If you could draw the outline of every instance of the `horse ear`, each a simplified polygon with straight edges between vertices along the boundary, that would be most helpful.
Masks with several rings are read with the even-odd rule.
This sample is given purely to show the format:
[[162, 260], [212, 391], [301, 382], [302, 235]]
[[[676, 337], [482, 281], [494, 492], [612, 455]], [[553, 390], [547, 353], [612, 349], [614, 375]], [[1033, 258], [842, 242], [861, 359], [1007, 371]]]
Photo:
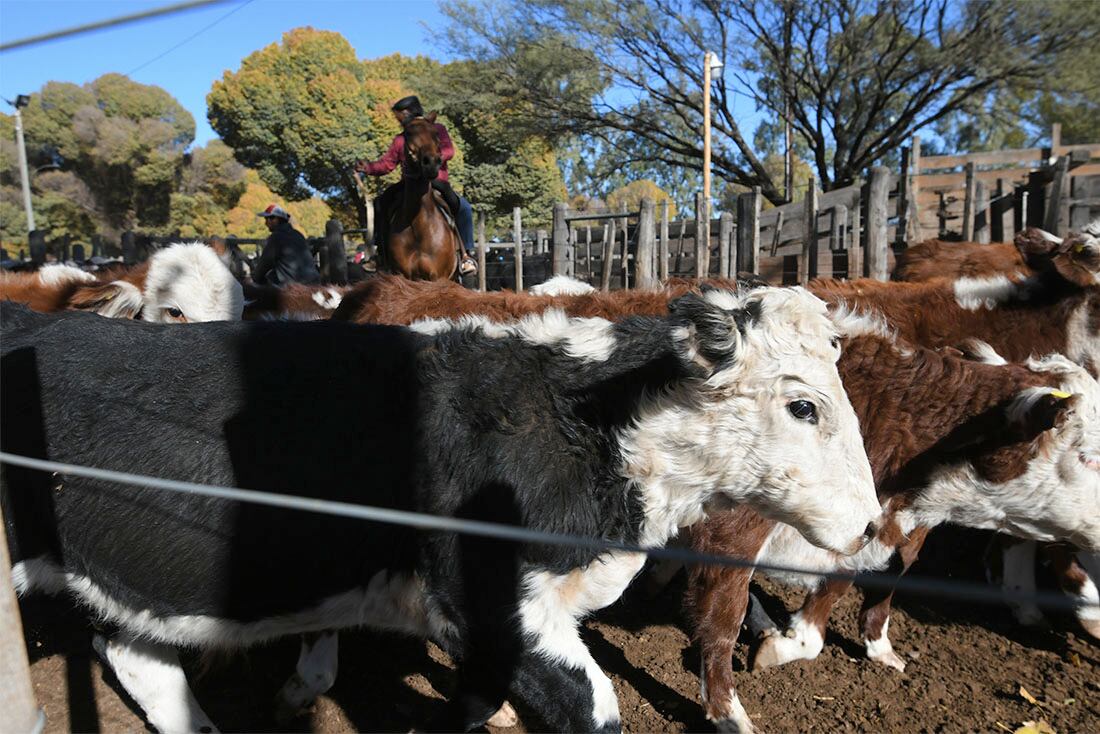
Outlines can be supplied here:
[[433, 112], [428, 113], [425, 117], [429, 122], [434, 123], [437, 118], [437, 114], [434, 110]]

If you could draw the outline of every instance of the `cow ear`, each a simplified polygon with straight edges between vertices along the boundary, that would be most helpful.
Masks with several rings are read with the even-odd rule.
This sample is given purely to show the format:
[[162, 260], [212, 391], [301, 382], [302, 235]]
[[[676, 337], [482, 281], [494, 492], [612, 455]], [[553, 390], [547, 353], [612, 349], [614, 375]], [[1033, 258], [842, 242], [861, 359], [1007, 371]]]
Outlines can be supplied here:
[[433, 111], [425, 115], [425, 119], [431, 123], [435, 123], [437, 118], [437, 112]]
[[132, 284], [125, 281], [117, 280], [108, 283], [84, 286], [77, 289], [70, 298], [69, 309], [93, 312], [111, 318], [138, 318], [142, 310], [143, 302], [141, 292]]
[[712, 374], [727, 368], [734, 363], [738, 355], [745, 328], [759, 317], [758, 310], [754, 309], [755, 302], [746, 307], [733, 292], [717, 289], [705, 288], [702, 295], [689, 293], [670, 302], [669, 309], [676, 328], [674, 335], [679, 344], [682, 358], [687, 362]]
[[1017, 398], [1007, 411], [1007, 418], [1022, 440], [1032, 440], [1047, 431], [1062, 425], [1071, 409], [1077, 403], [1077, 398], [1072, 394], [1053, 389], [1037, 392], [1031, 391]]
[[1058, 273], [1067, 281], [1083, 287], [1088, 287], [1097, 284], [1100, 268], [1100, 239], [1092, 238], [1082, 234], [1071, 233], [1063, 242], [1058, 253], [1053, 258], [1053, 264]]

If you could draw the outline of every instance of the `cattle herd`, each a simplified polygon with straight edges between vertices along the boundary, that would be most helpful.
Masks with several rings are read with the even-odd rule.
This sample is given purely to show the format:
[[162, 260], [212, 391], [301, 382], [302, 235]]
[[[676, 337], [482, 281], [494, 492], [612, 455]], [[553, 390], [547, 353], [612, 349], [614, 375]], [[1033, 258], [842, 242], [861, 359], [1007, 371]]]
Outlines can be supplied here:
[[[659, 289], [601, 293], [568, 278], [556, 278], [525, 293], [476, 293], [450, 282], [415, 282], [382, 274], [357, 285], [274, 288], [239, 282], [216, 251], [200, 243], [172, 245], [136, 268], [93, 274], [65, 264], [0, 277], [0, 442], [7, 453], [151, 476], [369, 505], [595, 538], [628, 547], [674, 545], [833, 576], [768, 573], [809, 593], [783, 630], [761, 611], [750, 593], [753, 567], [689, 565], [684, 614], [700, 652], [701, 706], [722, 730], [754, 730], [738, 698], [731, 658], [743, 623], [758, 635], [757, 668], [814, 658], [823, 650], [830, 611], [861, 571], [906, 572], [934, 527], [946, 523], [1002, 533], [1005, 586], [1034, 592], [1036, 555], [1048, 557], [1087, 634], [1100, 638], [1100, 221], [1062, 238], [1030, 228], [1004, 244], [925, 242], [904, 251], [891, 282], [814, 280], [805, 288], [775, 288], [752, 279], [671, 280]], [[551, 731], [621, 730], [617, 694], [578, 633], [581, 619], [615, 602], [646, 566], [644, 553], [491, 539], [185, 494], [3, 465], [0, 490], [16, 591], [67, 594], [99, 624], [93, 646], [152, 725], [161, 733], [216, 730], [190, 691], [177, 650], [230, 650], [299, 635], [302, 650], [276, 705], [284, 717], [307, 707], [335, 682], [339, 629], [369, 627], [428, 637], [458, 662], [458, 681], [440, 727], [455, 731], [514, 722], [513, 699]], [[860, 621], [868, 658], [903, 670], [888, 636], [891, 592], [866, 591]], [[1023, 625], [1040, 621], [1039, 607], [1022, 601], [1013, 610]], [[676, 564], [649, 566], [651, 587], [672, 578]]]

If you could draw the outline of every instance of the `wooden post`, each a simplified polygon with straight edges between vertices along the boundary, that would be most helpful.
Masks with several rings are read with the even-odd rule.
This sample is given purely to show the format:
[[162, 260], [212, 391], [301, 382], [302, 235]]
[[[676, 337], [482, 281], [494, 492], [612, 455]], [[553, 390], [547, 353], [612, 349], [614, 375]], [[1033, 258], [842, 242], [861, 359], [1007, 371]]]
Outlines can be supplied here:
[[[850, 233], [848, 252], [848, 279], [856, 279], [863, 277], [863, 249], [861, 245], [861, 202], [857, 201], [849, 212], [849, 229]], [[855, 184], [859, 185], [858, 179]]]
[[547, 253], [549, 249], [548, 244], [548, 233], [543, 229], [536, 229], [535, 249], [535, 253], [540, 254]]
[[658, 267], [658, 277], [661, 282], [667, 281], [669, 277], [669, 230], [670, 202], [666, 199], [663, 203], [660, 227], [660, 241]]
[[127, 230], [121, 235], [121, 246], [124, 264], [130, 266], [137, 263], [137, 254], [135, 234], [131, 231]]
[[848, 249], [846, 237], [846, 230], [848, 218], [848, 212], [847, 207], [843, 204], [836, 204], [830, 211], [829, 249], [833, 253], [843, 252]]
[[965, 175], [964, 208], [961, 235], [964, 242], [974, 242], [974, 224], [976, 197], [975, 165], [972, 161], [965, 164]]
[[1043, 227], [1045, 222], [1045, 187], [1047, 176], [1047, 171], [1031, 171], [1028, 176], [1026, 208], [1026, 226]]
[[519, 293], [523, 291], [523, 254], [522, 231], [522, 211], [520, 207], [514, 207], [513, 212], [513, 227], [514, 249], [515, 275], [515, 292]]
[[[748, 272], [755, 275], [759, 273], [760, 227], [761, 187], [756, 186], [749, 192], [739, 194], [737, 200], [736, 255], [733, 276], [740, 272]], [[782, 227], [782, 218], [776, 221], [778, 227]]]
[[323, 274], [323, 282], [342, 285], [348, 283], [347, 272], [347, 266], [342, 224], [339, 220], [331, 219], [326, 223], [325, 234], [326, 270]]
[[871, 171], [868, 209], [866, 258], [870, 277], [879, 280], [884, 281], [888, 279], [888, 245], [887, 212], [890, 184], [890, 170], [884, 167], [876, 166]]
[[718, 276], [722, 278], [729, 278], [735, 276], [736, 266], [736, 254], [734, 250], [734, 219], [732, 214], [728, 212], [721, 212], [719, 219], [719, 269]]
[[78, 263], [83, 263], [85, 260], [85, 249], [82, 243], [73, 244], [71, 254], [72, 260]]
[[[907, 239], [909, 228], [908, 224], [910, 199], [909, 182], [910, 178], [909, 173], [911, 149], [903, 146], [901, 157], [901, 168], [898, 183], [897, 212], [897, 223], [895, 231], [895, 244], [899, 249], [904, 249], [909, 244]], [[836, 218], [834, 215], [834, 223]]]
[[1068, 228], [1070, 189], [1069, 156], [1059, 156], [1054, 167], [1049, 199], [1047, 203], [1043, 226], [1044, 230], [1057, 236], [1064, 237]]
[[799, 284], [804, 286], [817, 275], [817, 195], [815, 180], [812, 175], [808, 181], [804, 202], [804, 221], [802, 251], [802, 255], [799, 261]]
[[619, 229], [621, 229], [623, 241], [620, 253], [621, 260], [620, 265], [622, 287], [624, 290], [629, 288], [629, 224], [626, 216], [627, 212], [627, 208], [624, 202], [620, 207], [620, 212], [623, 216], [619, 220]]
[[555, 203], [553, 210], [552, 233], [552, 275], [563, 275], [572, 276], [574, 272], [574, 259], [570, 239], [569, 224], [566, 219], [567, 215], [567, 205], [563, 203]]
[[[46, 250], [45, 231], [37, 229], [30, 232], [28, 236], [31, 262], [40, 267], [46, 263]], [[122, 239], [125, 243], [125, 234]]]
[[609, 292], [612, 270], [612, 263], [614, 255], [614, 243], [616, 239], [616, 220], [613, 218], [607, 220], [604, 230], [602, 249], [601, 290], [605, 292]]
[[586, 225], [585, 232], [586, 258], [586, 269], [589, 282], [591, 282], [592, 274], [592, 236], [591, 225]]
[[685, 240], [687, 220], [681, 218], [680, 223], [678, 237], [678, 245], [675, 272], [683, 272], [683, 261], [685, 244]]
[[702, 193], [696, 193], [696, 209], [695, 214], [696, 222], [695, 245], [695, 277], [701, 279], [707, 276], [707, 238], [704, 234], [704, 227], [709, 228], [709, 222], [704, 220], [705, 213], [704, 208], [704, 197]]
[[990, 227], [989, 197], [985, 183], [979, 180], [975, 182], [974, 242], [985, 244], [990, 243]]
[[649, 198], [642, 198], [638, 223], [637, 251], [635, 255], [635, 287], [642, 289], [652, 289], [658, 284], [653, 271], [654, 253], [656, 249], [656, 206], [654, 200]]
[[92, 257], [103, 256], [104, 242], [103, 236], [97, 233], [92, 235], [91, 242], [92, 247], [91, 254]]
[[477, 223], [477, 247], [478, 269], [478, 290], [484, 293], [487, 289], [487, 276], [486, 272], [487, 256], [487, 246], [485, 233], [486, 219], [486, 215], [484, 211], [479, 211]]
[[937, 209], [938, 231], [938, 237], [942, 239], [947, 235], [947, 207], [945, 193], [941, 191], [937, 193], [938, 202]]
[[995, 185], [994, 193], [989, 205], [989, 232], [990, 240], [996, 242], [1003, 242], [1005, 233], [1004, 221], [1006, 182], [1004, 178], [998, 178]]
[[1014, 186], [1013, 203], [1013, 231], [1014, 235], [1022, 231], [1027, 225], [1027, 217], [1026, 213], [1027, 201], [1027, 184], [1018, 184]]
[[35, 701], [22, 625], [10, 571], [11, 566], [3, 517], [0, 513], [0, 708], [2, 720], [0, 729], [13, 732], [24, 732], [41, 731], [43, 720]]
[[1058, 150], [1061, 146], [1061, 133], [1062, 127], [1061, 123], [1056, 122], [1051, 124], [1051, 145], [1052, 155], [1058, 156], [1060, 152]]
[[909, 185], [909, 196], [914, 204], [913, 209], [915, 213], [912, 224], [916, 242], [922, 241], [924, 236], [919, 219], [919, 206], [921, 159], [921, 137], [916, 135], [912, 139], [910, 157], [911, 179]]

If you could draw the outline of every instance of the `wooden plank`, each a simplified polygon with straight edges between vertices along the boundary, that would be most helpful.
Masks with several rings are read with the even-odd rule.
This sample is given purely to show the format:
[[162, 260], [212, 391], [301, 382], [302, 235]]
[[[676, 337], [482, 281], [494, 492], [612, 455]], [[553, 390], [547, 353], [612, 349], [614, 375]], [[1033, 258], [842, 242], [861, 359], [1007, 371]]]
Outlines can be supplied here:
[[861, 244], [861, 207], [857, 205], [849, 210], [849, 217], [850, 245], [848, 249], [848, 279], [855, 279], [863, 277], [863, 248]]
[[761, 187], [755, 186], [752, 191], [739, 194], [737, 201], [736, 255], [734, 259], [734, 276], [739, 272], [747, 272], [755, 275], [759, 273], [759, 252], [761, 244], [760, 219], [761, 196]]
[[799, 285], [806, 285], [817, 273], [817, 195], [815, 178], [811, 176], [808, 180], [806, 194], [803, 201], [803, 233], [802, 252], [799, 264]]
[[897, 219], [898, 223], [895, 235], [895, 243], [900, 247], [905, 247], [907, 243], [908, 224], [911, 194], [910, 189], [910, 165], [911, 149], [903, 146], [898, 184], [898, 196], [896, 201], [897, 209]]
[[700, 279], [707, 276], [707, 247], [708, 243], [707, 230], [709, 230], [709, 222], [704, 221], [705, 213], [705, 207], [703, 193], [699, 192], [696, 196], [695, 214], [696, 218], [695, 247], [695, 277]]
[[521, 293], [523, 290], [523, 254], [522, 231], [522, 209], [519, 207], [514, 207], [513, 212], [513, 232], [515, 275], [514, 284], [516, 293]]
[[731, 277], [732, 258], [733, 218], [729, 212], [721, 212], [719, 219], [719, 236], [718, 240], [719, 256], [719, 265], [718, 276], [725, 278]]
[[486, 216], [484, 211], [478, 212], [477, 231], [478, 282], [478, 290], [484, 293], [487, 289], [486, 277], [487, 253], [485, 230]]
[[559, 202], [554, 204], [552, 219], [552, 271], [554, 275], [572, 276], [574, 272], [574, 256], [570, 242], [569, 224], [567, 220], [567, 204]]
[[[4, 519], [0, 511], [0, 708], [2, 720], [1, 730], [15, 732], [25, 732], [40, 731], [44, 722], [36, 703], [30, 675], [28, 658], [19, 608], [14, 589]], [[17, 471], [11, 467], [6, 467], [9, 472]]]
[[975, 164], [969, 161], [965, 166], [964, 211], [962, 225], [962, 239], [966, 242], [970, 242], [974, 241], [974, 221], [976, 186], [975, 171]]
[[930, 156], [924, 156], [921, 161], [921, 172], [940, 169], [964, 167], [968, 162], [976, 165], [994, 165], [1039, 163], [1043, 161], [1043, 150], [1039, 148], [1028, 148], [1024, 149], [1010, 149], [995, 151], [965, 154]]
[[869, 277], [884, 281], [888, 279], [888, 251], [889, 247], [887, 225], [890, 182], [890, 172], [887, 168], [879, 166], [873, 168], [871, 172], [868, 206], [866, 248], [865, 256], [867, 261]]
[[975, 187], [973, 229], [973, 241], [987, 245], [990, 241], [989, 208], [989, 198], [985, 182], [975, 181]]
[[650, 289], [656, 286], [657, 280], [653, 271], [654, 254], [656, 250], [656, 206], [654, 200], [649, 198], [644, 198], [641, 203], [641, 207], [638, 225], [638, 243], [635, 258], [635, 287], [645, 289]]
[[622, 286], [624, 290], [630, 288], [629, 275], [629, 228], [626, 215], [627, 211], [624, 203], [621, 208], [622, 217], [619, 220], [619, 225], [622, 232], [623, 240], [621, 252], [621, 276]]
[[604, 235], [603, 240], [601, 270], [601, 290], [609, 293], [612, 269], [612, 261], [614, 253], [614, 242], [616, 238], [615, 232], [616, 228], [615, 219], [609, 219], [605, 225]]
[[658, 277], [662, 283], [669, 279], [669, 232], [670, 202], [666, 199], [663, 203], [660, 227], [660, 242], [658, 268]]
[[1043, 224], [1043, 230], [1061, 236], [1065, 236], [1069, 221], [1069, 209], [1068, 202], [1070, 194], [1070, 183], [1069, 160], [1068, 156], [1060, 156], [1055, 164], [1049, 199], [1047, 203]]

